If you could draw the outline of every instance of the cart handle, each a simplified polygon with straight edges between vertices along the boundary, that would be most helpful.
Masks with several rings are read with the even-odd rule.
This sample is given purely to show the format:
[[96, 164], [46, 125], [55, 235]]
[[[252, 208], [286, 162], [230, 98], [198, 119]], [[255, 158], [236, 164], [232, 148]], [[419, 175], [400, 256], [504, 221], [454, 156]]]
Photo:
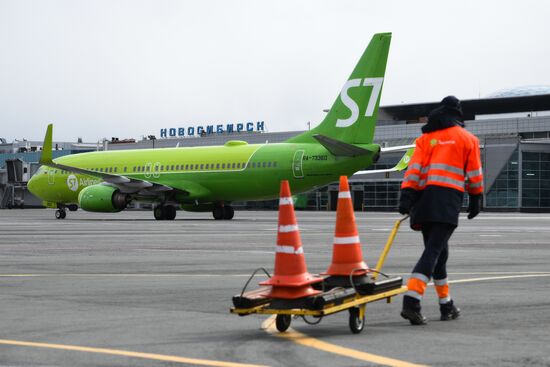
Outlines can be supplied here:
[[373, 275], [373, 279], [376, 280], [385, 262], [387, 256], [395, 238], [401, 224], [403, 222], [408, 219], [409, 219], [409, 215], [407, 215], [402, 218], [396, 221], [390, 234], [387, 240], [384, 248], [379, 258], [376, 268], [377, 272]]

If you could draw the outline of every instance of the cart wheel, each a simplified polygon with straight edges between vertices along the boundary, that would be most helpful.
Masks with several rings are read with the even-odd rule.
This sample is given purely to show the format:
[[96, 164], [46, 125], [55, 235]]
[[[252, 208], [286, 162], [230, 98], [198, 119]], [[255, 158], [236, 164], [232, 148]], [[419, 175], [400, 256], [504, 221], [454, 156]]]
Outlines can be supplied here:
[[353, 307], [349, 309], [349, 326], [352, 333], [357, 334], [361, 333], [364, 327], [365, 321], [365, 317], [363, 312], [362, 318], [361, 315], [360, 308], [356, 307]]
[[279, 332], [284, 332], [290, 327], [291, 321], [291, 315], [279, 314], [276, 317], [276, 327]]

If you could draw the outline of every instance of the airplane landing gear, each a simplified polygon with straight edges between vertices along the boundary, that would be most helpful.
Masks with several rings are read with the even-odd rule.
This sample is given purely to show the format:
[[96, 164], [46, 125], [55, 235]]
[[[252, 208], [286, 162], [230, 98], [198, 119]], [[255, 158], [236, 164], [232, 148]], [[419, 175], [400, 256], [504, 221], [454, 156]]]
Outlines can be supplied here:
[[221, 206], [216, 206], [213, 211], [213, 216], [215, 220], [231, 220], [234, 216], [234, 209], [229, 205], [224, 205], [223, 207]]
[[66, 217], [66, 212], [65, 208], [60, 208], [55, 211], [55, 218], [58, 219], [65, 219]]
[[174, 220], [176, 216], [176, 207], [171, 205], [159, 205], [154, 208], [153, 212], [155, 220]]

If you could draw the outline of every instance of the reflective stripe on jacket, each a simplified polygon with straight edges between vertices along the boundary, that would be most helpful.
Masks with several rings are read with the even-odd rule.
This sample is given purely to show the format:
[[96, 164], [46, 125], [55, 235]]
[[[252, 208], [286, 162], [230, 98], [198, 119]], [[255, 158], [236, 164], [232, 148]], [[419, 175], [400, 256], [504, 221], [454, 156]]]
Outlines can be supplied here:
[[479, 141], [475, 136], [458, 125], [424, 134], [416, 140], [416, 147], [407, 170], [401, 187], [422, 190], [427, 186], [432, 185], [450, 188], [463, 192], [466, 190], [469, 194], [476, 195], [483, 193], [483, 178], [480, 154]]

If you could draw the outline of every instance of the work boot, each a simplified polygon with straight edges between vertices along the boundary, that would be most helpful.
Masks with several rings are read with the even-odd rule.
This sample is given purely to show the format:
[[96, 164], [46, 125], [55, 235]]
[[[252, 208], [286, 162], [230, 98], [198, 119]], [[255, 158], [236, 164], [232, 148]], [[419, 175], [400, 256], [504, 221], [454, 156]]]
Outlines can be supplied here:
[[454, 305], [454, 304], [453, 300], [452, 300], [448, 302], [440, 305], [441, 319], [441, 321], [447, 321], [457, 319], [460, 315], [460, 309]]
[[423, 325], [427, 323], [427, 319], [421, 314], [421, 310], [420, 301], [412, 297], [408, 296], [404, 296], [403, 301], [403, 308], [401, 314], [403, 318], [408, 320], [413, 325]]

